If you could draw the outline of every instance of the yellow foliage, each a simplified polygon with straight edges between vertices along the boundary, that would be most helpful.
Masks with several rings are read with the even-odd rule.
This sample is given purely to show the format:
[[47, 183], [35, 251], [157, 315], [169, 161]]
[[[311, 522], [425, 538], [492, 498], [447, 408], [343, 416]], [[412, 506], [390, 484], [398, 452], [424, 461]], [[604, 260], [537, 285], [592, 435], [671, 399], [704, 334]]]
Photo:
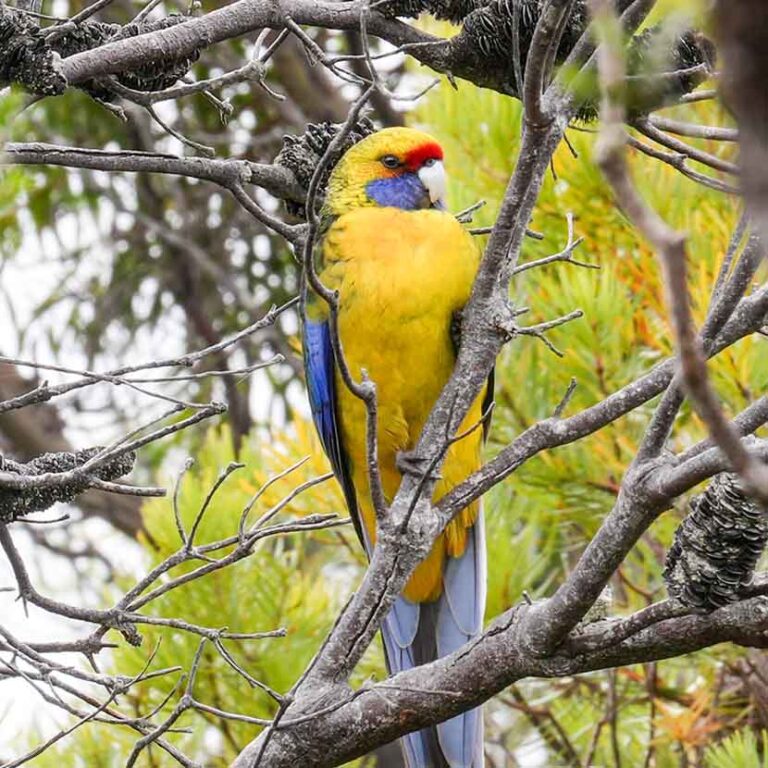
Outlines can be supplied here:
[[702, 688], [695, 692], [689, 705], [685, 706], [668, 704], [663, 701], [655, 701], [660, 714], [654, 719], [658, 735], [656, 739], [657, 743], [674, 741], [680, 744], [686, 750], [708, 744], [711, 740], [712, 734], [716, 733], [722, 728], [722, 724], [712, 710], [712, 695], [706, 690]]

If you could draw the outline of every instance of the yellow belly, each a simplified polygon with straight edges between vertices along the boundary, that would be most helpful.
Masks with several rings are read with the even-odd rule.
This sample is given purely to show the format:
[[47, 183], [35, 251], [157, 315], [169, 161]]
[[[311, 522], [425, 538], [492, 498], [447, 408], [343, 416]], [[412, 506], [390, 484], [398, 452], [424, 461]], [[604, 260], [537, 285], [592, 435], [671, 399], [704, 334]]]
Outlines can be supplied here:
[[[339, 218], [325, 237], [323, 283], [340, 291], [339, 330], [345, 357], [355, 378], [365, 370], [377, 386], [379, 417], [379, 460], [385, 495], [392, 500], [402, 479], [395, 463], [398, 452], [413, 450], [430, 411], [452, 371], [455, 358], [450, 332], [452, 314], [466, 305], [477, 268], [477, 251], [470, 237], [450, 215], [435, 211], [408, 212], [386, 208], [359, 210]], [[371, 541], [376, 541], [375, 517], [371, 503], [366, 462], [366, 426], [364, 405], [337, 380], [342, 434], [361, 515]], [[406, 597], [417, 602], [435, 600], [441, 594], [444, 557], [461, 555], [465, 549], [467, 527], [473, 524], [478, 510], [476, 503], [461, 513], [438, 539], [430, 555], [415, 572], [405, 590]], [[449, 448], [434, 495], [435, 501], [479, 467], [482, 432], [479, 428]], [[480, 420], [482, 394], [471, 408], [460, 431], [464, 431]]]

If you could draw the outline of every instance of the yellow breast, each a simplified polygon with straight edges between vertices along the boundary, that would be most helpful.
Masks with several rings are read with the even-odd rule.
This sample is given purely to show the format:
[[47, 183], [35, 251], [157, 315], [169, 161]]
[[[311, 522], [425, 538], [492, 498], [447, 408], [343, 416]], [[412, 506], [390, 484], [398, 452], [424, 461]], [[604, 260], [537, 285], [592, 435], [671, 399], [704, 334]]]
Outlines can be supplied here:
[[[385, 493], [392, 499], [402, 479], [394, 464], [398, 452], [413, 449], [430, 411], [452, 371], [455, 357], [450, 331], [452, 315], [467, 303], [480, 258], [471, 237], [450, 214], [434, 210], [404, 211], [392, 208], [358, 209], [338, 218], [327, 232], [323, 243], [321, 277], [325, 285], [340, 292], [339, 330], [345, 357], [355, 378], [365, 370], [377, 386], [379, 413], [379, 457]], [[341, 429], [362, 516], [371, 539], [375, 541], [375, 521], [370, 501], [366, 464], [365, 411], [361, 403], [338, 381]], [[456, 556], [463, 552], [466, 526], [473, 522], [476, 512], [473, 507], [455, 521], [411, 580], [405, 594], [416, 601], [434, 599], [440, 594], [442, 563], [446, 554]], [[451, 448], [435, 494], [437, 499], [480, 465], [481, 429]], [[467, 416], [467, 426], [479, 421], [481, 397]]]
[[325, 261], [323, 280], [340, 291], [339, 327], [346, 358], [356, 377], [364, 367], [379, 388], [381, 403], [398, 402], [403, 406], [409, 421], [425, 417], [453, 368], [454, 352], [450, 335], [451, 316], [467, 303], [478, 262], [477, 250], [470, 236], [451, 215], [437, 211], [406, 212], [391, 208], [357, 210], [338, 219], [327, 234], [323, 254]]

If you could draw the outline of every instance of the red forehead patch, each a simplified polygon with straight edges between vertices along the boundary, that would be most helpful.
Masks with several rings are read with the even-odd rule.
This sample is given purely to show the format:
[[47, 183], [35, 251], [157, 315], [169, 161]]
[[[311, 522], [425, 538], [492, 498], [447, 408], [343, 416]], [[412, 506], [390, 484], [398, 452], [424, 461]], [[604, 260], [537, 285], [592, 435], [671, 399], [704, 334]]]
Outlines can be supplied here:
[[421, 167], [425, 161], [432, 159], [439, 160], [443, 160], [443, 151], [440, 145], [435, 142], [430, 142], [421, 145], [406, 153], [404, 158], [406, 166], [410, 169], [415, 170]]

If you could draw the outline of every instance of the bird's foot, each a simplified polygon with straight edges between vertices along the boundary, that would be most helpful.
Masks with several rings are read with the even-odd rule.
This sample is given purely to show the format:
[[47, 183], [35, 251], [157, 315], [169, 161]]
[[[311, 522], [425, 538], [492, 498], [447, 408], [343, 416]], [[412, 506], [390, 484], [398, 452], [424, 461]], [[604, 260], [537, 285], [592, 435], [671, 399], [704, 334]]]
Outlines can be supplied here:
[[425, 476], [432, 480], [437, 481], [442, 479], [442, 475], [438, 472], [434, 471], [430, 472], [430, 460], [412, 451], [399, 451], [396, 456], [396, 466], [399, 472], [403, 475], [409, 475], [421, 478]]
[[462, 337], [461, 328], [463, 320], [463, 309], [453, 311], [451, 318], [449, 331], [454, 351], [457, 356], [461, 346], [461, 339]]

